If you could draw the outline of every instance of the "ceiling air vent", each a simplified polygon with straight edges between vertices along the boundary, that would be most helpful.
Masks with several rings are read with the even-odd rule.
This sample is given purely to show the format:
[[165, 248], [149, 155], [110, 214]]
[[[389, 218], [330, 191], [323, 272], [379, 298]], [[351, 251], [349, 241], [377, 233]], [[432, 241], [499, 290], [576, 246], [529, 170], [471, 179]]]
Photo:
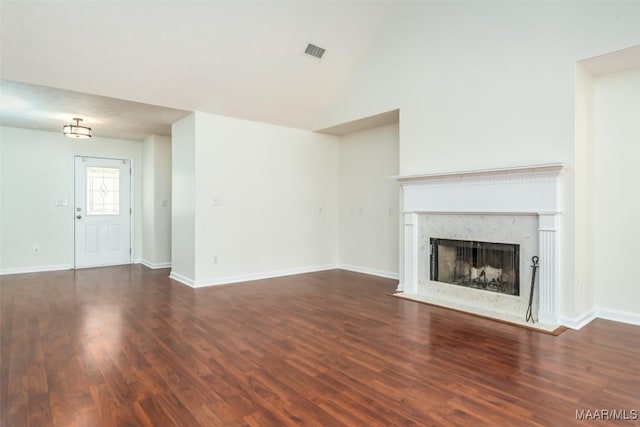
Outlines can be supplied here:
[[325, 53], [325, 49], [314, 45], [312, 44], [310, 42], [305, 50], [305, 54], [315, 57], [320, 59], [323, 55]]

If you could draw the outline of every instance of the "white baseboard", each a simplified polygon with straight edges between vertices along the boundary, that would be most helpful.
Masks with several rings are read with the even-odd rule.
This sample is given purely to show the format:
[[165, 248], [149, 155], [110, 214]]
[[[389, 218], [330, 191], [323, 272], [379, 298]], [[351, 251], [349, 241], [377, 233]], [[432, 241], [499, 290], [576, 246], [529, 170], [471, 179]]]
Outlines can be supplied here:
[[73, 269], [73, 266], [69, 264], [64, 264], [60, 265], [55, 265], [35, 266], [31, 267], [9, 268], [0, 270], [0, 275], [21, 274], [27, 273], [42, 272], [57, 271]]
[[338, 268], [341, 269], [359, 273], [367, 274], [385, 278], [394, 279], [399, 279], [399, 273], [380, 270], [364, 267], [347, 264], [340, 264]]
[[170, 268], [172, 264], [169, 260], [169, 262], [154, 263], [143, 259], [139, 263], [151, 269], [155, 269]]
[[177, 273], [171, 271], [169, 278], [174, 280], [180, 283], [188, 286], [193, 288], [197, 286], [195, 286], [195, 281]]
[[251, 281], [300, 274], [308, 273], [327, 270], [337, 269], [338, 265], [330, 264], [332, 265], [314, 266], [299, 268], [279, 270], [268, 272], [250, 274], [218, 277], [209, 279], [196, 280], [193, 286], [197, 288], [220, 285]]
[[592, 321], [598, 317], [595, 309], [592, 308], [586, 312], [579, 316], [573, 318], [561, 316], [559, 317], [559, 321], [561, 325], [575, 330], [578, 330], [585, 326]]
[[634, 313], [616, 310], [603, 308], [596, 308], [596, 315], [598, 318], [636, 325], [640, 325], [640, 313]]
[[593, 320], [599, 318], [640, 326], [640, 314], [598, 307], [592, 309], [577, 317], [572, 318], [560, 316], [560, 324], [572, 329], [578, 330], [585, 326]]

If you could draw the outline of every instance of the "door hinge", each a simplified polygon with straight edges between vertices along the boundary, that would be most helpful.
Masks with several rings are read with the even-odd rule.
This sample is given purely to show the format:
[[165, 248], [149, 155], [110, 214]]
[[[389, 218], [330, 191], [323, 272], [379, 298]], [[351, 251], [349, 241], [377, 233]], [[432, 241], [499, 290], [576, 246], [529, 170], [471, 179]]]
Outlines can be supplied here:
[[132, 208], [130, 208], [130, 216], [132, 213]]
[[131, 176], [132, 172], [132, 169], [131, 168], [129, 170]]
[[130, 247], [130, 256], [132, 253], [132, 249]]

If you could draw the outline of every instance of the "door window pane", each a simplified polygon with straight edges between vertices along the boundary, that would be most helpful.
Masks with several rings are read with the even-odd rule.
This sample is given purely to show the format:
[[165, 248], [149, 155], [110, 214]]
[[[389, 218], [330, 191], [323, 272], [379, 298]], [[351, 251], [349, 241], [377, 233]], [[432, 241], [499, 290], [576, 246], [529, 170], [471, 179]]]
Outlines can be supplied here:
[[120, 176], [120, 168], [96, 167], [87, 167], [87, 215], [120, 215], [120, 194], [119, 190]]

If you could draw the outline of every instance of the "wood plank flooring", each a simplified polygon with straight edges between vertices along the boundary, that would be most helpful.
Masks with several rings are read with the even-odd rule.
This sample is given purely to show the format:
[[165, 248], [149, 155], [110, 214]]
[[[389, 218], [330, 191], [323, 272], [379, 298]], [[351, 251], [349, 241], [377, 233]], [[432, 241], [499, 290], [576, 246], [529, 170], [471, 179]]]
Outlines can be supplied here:
[[[567, 331], [556, 337], [444, 309], [390, 297], [395, 281], [337, 270], [194, 290], [167, 279], [168, 270], [150, 270], [139, 265], [95, 269], [5, 276], [0, 277], [1, 316], [0, 403], [2, 426], [324, 426], [558, 426], [613, 425], [603, 420], [576, 421], [576, 410], [623, 409], [629, 419], [640, 406], [640, 327], [598, 319], [579, 331]], [[638, 420], [615, 421], [614, 425], [638, 425]]]

